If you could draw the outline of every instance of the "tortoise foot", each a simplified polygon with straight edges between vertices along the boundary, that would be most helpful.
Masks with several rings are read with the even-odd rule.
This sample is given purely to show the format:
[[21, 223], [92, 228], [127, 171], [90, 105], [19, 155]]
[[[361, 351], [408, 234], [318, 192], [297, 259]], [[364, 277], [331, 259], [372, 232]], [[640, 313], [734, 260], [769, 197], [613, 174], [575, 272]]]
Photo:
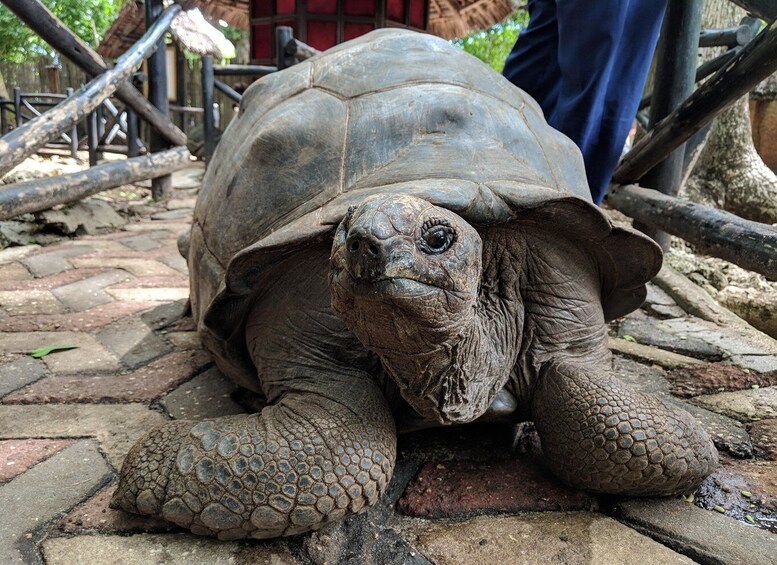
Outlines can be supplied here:
[[216, 536], [220, 539], [267, 538], [296, 534], [319, 528], [323, 525], [374, 504], [385, 489], [393, 469], [395, 444], [393, 428], [371, 430], [362, 422], [346, 422], [348, 415], [338, 404], [321, 399], [317, 406], [311, 399], [303, 402], [289, 394], [279, 404], [265, 408], [261, 414], [231, 416], [202, 422], [176, 421], [153, 430], [132, 448], [122, 468], [119, 485], [110, 506], [134, 513], [159, 516], [197, 534]]
[[636, 392], [607, 372], [595, 373], [590, 368], [568, 361], [553, 362], [543, 370], [532, 403], [534, 418], [548, 464], [556, 475], [569, 484], [589, 491], [640, 496], [667, 496], [691, 492], [718, 466], [718, 455], [712, 441], [691, 415], [664, 402], [654, 396]]

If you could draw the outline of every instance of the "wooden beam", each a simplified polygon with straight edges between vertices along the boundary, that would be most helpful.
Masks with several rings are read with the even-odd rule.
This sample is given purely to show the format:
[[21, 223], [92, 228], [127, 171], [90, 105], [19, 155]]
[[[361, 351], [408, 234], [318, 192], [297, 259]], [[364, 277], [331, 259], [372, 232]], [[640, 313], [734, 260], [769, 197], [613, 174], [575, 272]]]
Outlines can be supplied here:
[[[701, 22], [702, 0], [669, 0], [667, 6], [657, 50], [654, 89], [651, 100], [648, 130], [652, 130], [658, 122], [668, 115], [693, 93], [695, 81], [695, 70], [698, 51], [699, 34]], [[682, 180], [684, 157], [684, 146], [679, 145], [656, 166], [647, 173], [642, 180], [642, 185], [659, 191], [664, 194], [675, 196], [679, 191]], [[635, 222], [633, 226], [656, 241], [665, 251], [669, 249], [670, 237], [652, 226]]]
[[82, 120], [116, 90], [117, 86], [130, 77], [140, 66], [145, 58], [155, 47], [157, 42], [165, 33], [175, 17], [181, 10], [180, 6], [173, 4], [164, 11], [162, 15], [148, 31], [118, 60], [114, 68], [100, 75], [82, 87], [59, 105], [21, 126], [0, 139], [0, 177], [23, 161], [26, 157]]
[[241, 100], [241, 95], [230, 86], [224, 82], [214, 79], [213, 82], [213, 86], [224, 94], [233, 101], [239, 104]]
[[773, 22], [711, 78], [668, 116], [659, 122], [647, 135], [643, 137], [621, 161], [614, 174], [614, 182], [618, 184], [630, 184], [635, 182], [714, 118], [719, 112], [749, 92], [752, 88], [777, 70], [777, 22]]
[[205, 162], [209, 165], [214, 152], [216, 144], [215, 140], [216, 132], [213, 109], [214, 103], [214, 84], [213, 59], [211, 55], [203, 55], [201, 59], [201, 73], [202, 91], [203, 109], [204, 113], [203, 124], [203, 139], [205, 150]]
[[322, 52], [294, 38], [293, 38], [285, 45], [285, 51], [287, 55], [294, 57], [299, 61], [303, 61], [321, 53]]
[[217, 76], [264, 76], [278, 71], [278, 68], [274, 66], [250, 65], [214, 65], [214, 74]]
[[771, 280], [777, 280], [777, 229], [768, 225], [743, 219], [730, 213], [661, 194], [657, 191], [634, 185], [612, 186], [606, 200], [609, 205], [631, 217], [686, 240], [704, 253], [727, 260], [749, 270], [762, 274]]
[[[148, 101], [164, 115], [169, 115], [169, 107], [167, 87], [167, 68], [166, 45], [164, 35], [157, 39], [157, 48], [150, 53], [147, 59], [148, 87]], [[146, 30], [152, 29], [155, 23], [162, 15], [164, 9], [163, 0], [144, 0]], [[170, 175], [158, 177], [152, 180], [152, 199], [157, 200], [165, 198], [173, 191], [172, 180]], [[149, 151], [156, 152], [167, 149], [169, 145], [160, 134], [152, 130], [149, 137]]]
[[[21, 20], [52, 47], [91, 76], [95, 77], [106, 71], [109, 67], [102, 57], [87, 44], [72, 32], [44, 5], [38, 0], [0, 0]], [[175, 126], [169, 118], [160, 112], [129, 82], [124, 82], [117, 87], [115, 95], [134, 111], [173, 145], [186, 145], [186, 134]]]
[[117, 186], [166, 175], [189, 166], [191, 162], [189, 151], [184, 147], [177, 147], [166, 151], [129, 159], [102, 164], [80, 172], [23, 182], [0, 188], [0, 220], [5, 220], [22, 214], [45, 210], [55, 205], [69, 203]]

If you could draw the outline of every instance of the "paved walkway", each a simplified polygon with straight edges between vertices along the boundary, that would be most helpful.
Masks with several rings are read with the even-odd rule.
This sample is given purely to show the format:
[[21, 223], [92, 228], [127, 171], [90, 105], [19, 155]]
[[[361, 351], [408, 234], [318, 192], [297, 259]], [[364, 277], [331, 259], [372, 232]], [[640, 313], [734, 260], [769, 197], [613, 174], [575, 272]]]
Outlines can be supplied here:
[[[691, 499], [642, 500], [592, 496], [563, 486], [545, 472], [537, 459], [537, 439], [530, 426], [473, 426], [417, 433], [400, 438], [400, 458], [391, 490], [378, 507], [325, 531], [274, 542], [220, 542], [187, 534], [165, 524], [110, 510], [107, 506], [121, 462], [132, 443], [150, 427], [169, 418], [200, 418], [240, 412], [239, 395], [201, 348], [190, 319], [182, 316], [188, 292], [187, 269], [176, 248], [176, 236], [188, 227], [195, 196], [183, 191], [175, 198], [112, 234], [81, 237], [45, 247], [29, 246], [0, 250], [0, 563], [94, 564], [117, 563], [383, 563], [454, 564], [484, 563], [776, 563], [777, 552], [777, 346], [747, 333], [688, 316], [670, 295], [653, 286], [646, 307], [611, 327], [616, 369], [624, 379], [686, 407], [707, 426], [721, 452], [723, 465]], [[28, 352], [49, 346], [76, 346], [34, 359]]]

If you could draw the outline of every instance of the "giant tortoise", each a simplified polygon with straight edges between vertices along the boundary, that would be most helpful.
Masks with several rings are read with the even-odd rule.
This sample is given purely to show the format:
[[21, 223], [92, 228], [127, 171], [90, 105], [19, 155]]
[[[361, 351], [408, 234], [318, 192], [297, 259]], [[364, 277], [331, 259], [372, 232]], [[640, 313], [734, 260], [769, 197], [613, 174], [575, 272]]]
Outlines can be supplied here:
[[192, 310], [202, 339], [223, 372], [241, 386], [265, 395], [269, 405], [260, 412], [201, 421], [174, 421], [150, 431], [128, 454], [112, 505], [134, 513], [158, 515], [196, 533], [227, 539], [291, 535], [318, 528], [375, 503], [386, 489], [395, 463], [397, 430], [468, 423], [477, 420], [534, 421], [548, 467], [563, 481], [589, 491], [635, 495], [673, 495], [691, 490], [717, 465], [717, 454], [708, 436], [689, 414], [625, 385], [612, 375], [606, 322], [636, 309], [645, 297], [645, 283], [660, 269], [661, 251], [651, 240], [630, 229], [616, 227], [591, 201], [580, 154], [573, 143], [547, 125], [537, 104], [484, 64], [438, 38], [406, 31], [381, 30], [341, 45], [303, 63], [259, 80], [246, 91], [239, 114], [224, 134], [203, 181], [188, 245]]

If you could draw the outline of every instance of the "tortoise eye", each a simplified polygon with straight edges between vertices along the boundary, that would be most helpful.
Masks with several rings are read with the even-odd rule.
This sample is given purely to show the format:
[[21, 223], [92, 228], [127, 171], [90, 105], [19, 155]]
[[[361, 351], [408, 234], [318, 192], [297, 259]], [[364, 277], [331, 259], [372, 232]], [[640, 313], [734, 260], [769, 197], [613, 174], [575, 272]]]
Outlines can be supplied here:
[[440, 224], [431, 227], [424, 232], [422, 236], [422, 249], [428, 253], [439, 254], [448, 250], [455, 240], [455, 231], [450, 225]]

